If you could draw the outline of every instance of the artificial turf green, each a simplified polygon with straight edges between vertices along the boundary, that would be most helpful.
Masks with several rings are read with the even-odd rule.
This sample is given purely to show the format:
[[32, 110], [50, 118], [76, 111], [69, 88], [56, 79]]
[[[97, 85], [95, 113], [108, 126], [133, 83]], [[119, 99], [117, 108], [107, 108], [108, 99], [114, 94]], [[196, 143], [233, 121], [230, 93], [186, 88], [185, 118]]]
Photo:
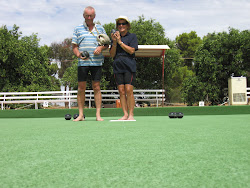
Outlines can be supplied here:
[[31, 118], [1, 119], [0, 128], [0, 187], [130, 187], [238, 187], [250, 187], [250, 181], [249, 177], [250, 171], [250, 115], [246, 115], [186, 116], [182, 119], [170, 119], [166, 116], [138, 116], [136, 122], [108, 122], [115, 117], [106, 117], [104, 122], [96, 122], [94, 117], [87, 117], [85, 122], [77, 122], [67, 121], [62, 118]]
[[[243, 105], [241, 106], [208, 106], [200, 107], [196, 106], [180, 107], [165, 107], [143, 108], [135, 108], [134, 111], [135, 116], [165, 116], [169, 114], [167, 113], [174, 112], [183, 112], [185, 116], [190, 115], [218, 115], [241, 114], [250, 114], [250, 105]], [[31, 109], [26, 110], [0, 110], [0, 118], [41, 118], [60, 117], [64, 117], [64, 115], [68, 113], [72, 115], [78, 113], [78, 109], [41, 109], [37, 110]], [[102, 117], [121, 116], [123, 113], [121, 108], [102, 108], [101, 113]], [[84, 110], [85, 115], [89, 117], [95, 117], [96, 111], [95, 107], [90, 109], [86, 108]]]

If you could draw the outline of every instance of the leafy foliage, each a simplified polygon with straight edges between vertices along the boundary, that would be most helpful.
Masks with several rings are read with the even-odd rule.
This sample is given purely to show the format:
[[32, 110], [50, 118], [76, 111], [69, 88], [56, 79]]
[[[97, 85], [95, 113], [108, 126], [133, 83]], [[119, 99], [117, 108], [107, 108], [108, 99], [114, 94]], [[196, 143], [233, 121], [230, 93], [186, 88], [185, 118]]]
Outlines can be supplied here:
[[165, 31], [163, 27], [161, 26], [159, 22], [157, 22], [153, 19], [146, 20], [144, 16], [142, 15], [143, 16], [139, 16], [138, 20], [133, 20], [131, 23], [131, 32], [136, 34], [137, 35], [138, 43], [142, 45], [159, 45], [166, 44], [167, 42], [167, 40], [165, 36]]
[[[206, 100], [211, 102], [213, 104], [220, 104], [225, 96], [225, 90], [228, 86], [228, 79], [233, 72], [235, 76], [246, 76], [249, 71], [250, 67], [250, 61], [249, 57], [250, 50], [249, 46], [250, 38], [250, 31], [240, 31], [229, 27], [229, 32], [215, 33], [209, 34], [205, 37], [204, 37], [202, 45], [198, 49], [195, 55], [195, 72], [197, 77], [191, 79], [186, 81], [184, 86], [185, 96], [185, 100], [189, 103], [193, 103], [198, 101], [204, 99], [204, 92], [200, 91], [205, 91]], [[197, 98], [188, 98], [194, 91]], [[190, 80], [192, 81], [194, 79], [197, 81], [191, 84]], [[196, 87], [191, 87], [193, 85]]]
[[76, 90], [77, 90], [78, 86], [77, 79], [77, 74], [78, 60], [74, 60], [72, 63], [72, 66], [68, 67], [64, 72], [63, 76], [61, 80], [61, 84], [65, 86], [69, 86], [67, 87], [72, 88]]
[[180, 34], [180, 35], [176, 37], [176, 44], [179, 50], [181, 55], [183, 59], [184, 57], [184, 64], [188, 66], [188, 67], [192, 69], [193, 64], [192, 66], [193, 59], [195, 55], [195, 53], [198, 47], [201, 45], [202, 41], [200, 37], [198, 37], [195, 31], [191, 31], [190, 33], [186, 33]]
[[65, 38], [63, 42], [57, 43], [55, 42], [50, 45], [51, 49], [50, 58], [54, 60], [59, 63], [60, 66], [59, 67], [58, 77], [61, 78], [63, 77], [64, 73], [68, 67], [71, 67], [73, 60], [76, 59], [72, 50], [72, 39], [70, 38]]
[[27, 36], [21, 37], [22, 33], [17, 30], [20, 28], [14, 25], [12, 30], [8, 30], [6, 26], [0, 27], [0, 91], [34, 91], [55, 90], [59, 90], [59, 81], [53, 76], [56, 68], [54, 65], [51, 65], [48, 56], [49, 51], [49, 47], [45, 46], [41, 47], [38, 46], [39, 41], [36, 34], [32, 34], [31, 36]]
[[[233, 74], [236, 76], [250, 76], [250, 30], [240, 31], [229, 27], [229, 32], [213, 33], [208, 35], [201, 40], [196, 34], [196, 32], [184, 33], [176, 37], [176, 41], [171, 41], [165, 36], [165, 32], [162, 26], [153, 19], [146, 20], [142, 14], [138, 19], [131, 22], [131, 28], [130, 32], [136, 34], [138, 39], [139, 45], [167, 45], [171, 48], [165, 52], [164, 68], [160, 57], [156, 58], [140, 57], [136, 58], [137, 64], [137, 79], [135, 88], [149, 89], [157, 89], [163, 87], [166, 91], [167, 102], [179, 102], [183, 101], [190, 105], [194, 104], [201, 100], [213, 105], [221, 103], [226, 94], [225, 91], [228, 85], [228, 78]], [[6, 26], [0, 27], [0, 91], [32, 91], [59, 90], [61, 84], [77, 90], [77, 60], [72, 51], [71, 38], [66, 38], [62, 43], [52, 43], [50, 47], [38, 45], [39, 41], [36, 34], [29, 36], [23, 36], [18, 27], [14, 25], [12, 30], [8, 30]], [[103, 65], [103, 74], [101, 82], [102, 89], [116, 89], [116, 84], [113, 77], [112, 58], [105, 57], [105, 61]], [[104, 24], [107, 34], [110, 35], [111, 29], [116, 28], [114, 23]], [[91, 81], [89, 76], [87, 89], [91, 89]], [[162, 69], [164, 72], [164, 80], [162, 80]], [[187, 57], [195, 58], [190, 60], [184, 59]], [[61, 83], [56, 77], [56, 74], [61, 79]]]

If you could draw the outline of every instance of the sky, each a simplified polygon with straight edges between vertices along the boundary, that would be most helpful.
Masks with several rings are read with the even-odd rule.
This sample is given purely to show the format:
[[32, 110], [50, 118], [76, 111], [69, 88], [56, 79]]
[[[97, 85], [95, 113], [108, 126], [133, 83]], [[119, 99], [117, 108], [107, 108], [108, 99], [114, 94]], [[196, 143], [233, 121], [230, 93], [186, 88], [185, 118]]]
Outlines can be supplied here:
[[153, 19], [161, 24], [165, 30], [166, 37], [173, 40], [180, 34], [195, 31], [200, 38], [210, 33], [228, 31], [229, 27], [237, 29], [241, 31], [250, 29], [250, 0], [125, 0], [39, 0], [0, 0], [0, 27], [6, 25], [10, 30], [15, 23], [24, 36], [29, 36], [36, 33], [40, 41], [39, 45], [46, 45], [50, 46], [52, 42], [60, 43], [66, 38], [71, 38], [75, 27], [81, 24], [84, 20], [82, 15], [83, 11], [86, 6], [93, 6], [96, 11], [96, 16], [95, 21], [99, 21], [102, 25], [104, 24], [115, 23], [115, 19], [121, 15], [127, 16], [131, 22], [133, 20], [138, 20], [138, 17], [143, 15], [146, 19]]

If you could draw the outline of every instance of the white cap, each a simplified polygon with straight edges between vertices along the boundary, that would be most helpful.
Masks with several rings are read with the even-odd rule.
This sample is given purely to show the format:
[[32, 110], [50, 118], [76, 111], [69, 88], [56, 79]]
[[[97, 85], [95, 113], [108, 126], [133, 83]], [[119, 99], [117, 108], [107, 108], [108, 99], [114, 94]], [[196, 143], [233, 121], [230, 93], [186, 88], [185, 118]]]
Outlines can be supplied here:
[[119, 16], [116, 20], [117, 23], [118, 21], [124, 19], [122, 20], [126, 20], [130, 25], [130, 22], [128, 18], [129, 17], [123, 16]]
[[123, 20], [127, 21], [129, 26], [128, 29], [130, 29], [130, 22], [127, 16], [119, 16], [116, 20], [115, 18], [116, 22], [116, 27], [119, 20]]

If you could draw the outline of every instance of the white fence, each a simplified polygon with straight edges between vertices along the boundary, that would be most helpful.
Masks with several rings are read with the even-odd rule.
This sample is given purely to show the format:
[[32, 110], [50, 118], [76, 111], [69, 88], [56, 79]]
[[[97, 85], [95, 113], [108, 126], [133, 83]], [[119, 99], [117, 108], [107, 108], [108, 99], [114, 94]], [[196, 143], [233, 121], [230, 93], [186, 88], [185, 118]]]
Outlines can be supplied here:
[[[73, 91], [57, 91], [35, 92], [1, 92], [0, 95], [0, 101], [2, 110], [6, 109], [5, 108], [5, 105], [10, 104], [35, 104], [35, 109], [38, 109], [38, 104], [41, 103], [45, 104], [46, 103], [62, 103], [68, 102], [69, 106], [70, 109], [71, 107], [71, 103], [73, 102], [77, 102], [77, 91], [75, 90]], [[155, 102], [157, 107], [158, 107], [159, 103], [164, 102], [165, 100], [165, 90], [160, 89], [152, 90], [144, 90], [146, 89], [140, 90], [141, 89], [137, 90], [134, 90], [134, 93], [135, 101], [144, 101]], [[101, 90], [102, 94], [102, 101], [115, 101], [119, 99], [119, 95], [118, 90]], [[85, 101], [88, 101], [89, 107], [90, 109], [91, 107], [91, 102], [94, 101], [94, 91], [92, 90], [86, 90], [85, 95]]]

